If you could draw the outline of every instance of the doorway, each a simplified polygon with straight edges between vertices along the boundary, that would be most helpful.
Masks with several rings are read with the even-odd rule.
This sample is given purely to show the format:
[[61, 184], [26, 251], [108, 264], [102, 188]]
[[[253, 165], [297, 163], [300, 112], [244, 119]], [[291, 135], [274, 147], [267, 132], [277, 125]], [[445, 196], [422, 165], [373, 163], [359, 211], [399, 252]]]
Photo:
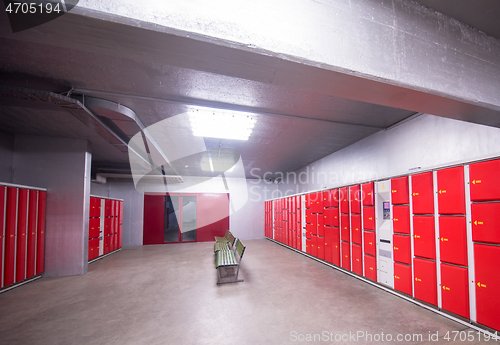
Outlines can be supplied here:
[[197, 196], [183, 196], [172, 194], [167, 194], [164, 198], [164, 243], [196, 242], [197, 220]]

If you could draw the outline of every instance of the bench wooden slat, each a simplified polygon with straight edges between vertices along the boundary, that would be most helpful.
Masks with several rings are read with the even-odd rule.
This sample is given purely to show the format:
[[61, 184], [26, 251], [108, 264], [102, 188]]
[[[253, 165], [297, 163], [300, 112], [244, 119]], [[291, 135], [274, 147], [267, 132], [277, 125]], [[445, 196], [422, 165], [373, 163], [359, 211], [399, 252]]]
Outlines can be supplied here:
[[228, 242], [216, 242], [214, 245], [214, 253], [215, 253], [221, 250], [230, 250]]

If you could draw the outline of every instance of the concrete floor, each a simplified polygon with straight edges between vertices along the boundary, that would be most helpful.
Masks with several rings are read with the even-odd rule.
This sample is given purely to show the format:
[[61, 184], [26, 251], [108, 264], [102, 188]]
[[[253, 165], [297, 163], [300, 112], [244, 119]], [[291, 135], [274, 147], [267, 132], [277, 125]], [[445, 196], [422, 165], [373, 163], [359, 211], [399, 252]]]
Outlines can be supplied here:
[[[43, 278], [0, 295], [0, 344], [232, 344], [355, 343], [359, 344], [384, 343], [389, 341], [375, 341], [377, 336], [422, 334], [422, 341], [391, 341], [395, 343], [425, 343], [470, 344], [477, 343], [478, 336], [475, 330], [473, 342], [449, 341], [442, 339], [448, 331], [469, 331], [466, 327], [281, 246], [266, 240], [244, 241], [247, 247], [240, 272], [244, 282], [217, 286], [212, 243], [192, 243], [137, 247], [124, 250], [91, 264], [87, 275], [61, 278]], [[335, 341], [335, 337], [360, 331], [369, 332], [374, 338], [369, 342], [364, 338]], [[333, 332], [333, 341], [300, 341], [301, 336], [320, 334]], [[429, 332], [441, 336], [438, 342], [429, 342]]]

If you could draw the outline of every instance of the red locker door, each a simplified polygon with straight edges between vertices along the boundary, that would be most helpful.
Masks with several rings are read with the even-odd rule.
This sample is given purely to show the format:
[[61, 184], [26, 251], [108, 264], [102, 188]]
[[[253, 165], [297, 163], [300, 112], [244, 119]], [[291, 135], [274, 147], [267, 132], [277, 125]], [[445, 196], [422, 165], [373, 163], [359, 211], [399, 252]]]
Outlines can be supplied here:
[[465, 196], [464, 173], [464, 168], [461, 166], [447, 169], [438, 170], [437, 173], [438, 210], [440, 214], [446, 215], [457, 214], [465, 215]]
[[37, 239], [37, 247], [36, 270], [36, 274], [38, 275], [44, 272], [45, 235], [45, 231], [46, 201], [46, 192], [41, 190], [38, 194], [38, 216]]
[[340, 254], [340, 248], [341, 244], [340, 237], [340, 230], [338, 227], [334, 227], [333, 229], [332, 227], [332, 239], [333, 243], [332, 250], [332, 263], [338, 266], [340, 266], [340, 259], [341, 261]]
[[314, 203], [313, 212], [318, 213], [322, 213], [323, 211], [323, 193], [321, 192], [316, 192], [314, 198]]
[[112, 215], [112, 200], [108, 199], [105, 199], [105, 217], [111, 217]]
[[373, 256], [376, 256], [376, 233], [372, 231], [364, 231], [364, 252]]
[[419, 257], [431, 259], [435, 259], [436, 257], [435, 234], [434, 217], [430, 216], [414, 216], [413, 220], [414, 222], [414, 255]]
[[306, 253], [311, 254], [312, 247], [312, 243], [310, 242], [312, 242], [311, 238], [307, 238], [306, 236]]
[[411, 237], [406, 235], [400, 235], [394, 234], [393, 239], [394, 261], [401, 263], [408, 264], [406, 265], [411, 265]]
[[312, 204], [311, 199], [312, 193], [308, 193], [310, 194], [305, 194], [305, 207], [309, 209], [310, 209]]
[[3, 282], [3, 270], [4, 264], [3, 260], [4, 246], [3, 247], [5, 236], [5, 226], [6, 204], [6, 190], [4, 186], [0, 186], [0, 288], [4, 287]]
[[415, 258], [414, 261], [415, 293], [415, 298], [433, 305], [437, 305], [437, 284], [436, 267], [436, 263], [433, 261], [422, 259]]
[[464, 266], [468, 266], [467, 244], [466, 225], [466, 217], [439, 217], [440, 247], [440, 260], [443, 262]]
[[409, 234], [411, 233], [410, 228], [410, 211], [409, 206], [393, 206], [393, 227], [394, 233]]
[[412, 270], [411, 272], [412, 267], [410, 266], [398, 263], [394, 263], [394, 289], [409, 295], [412, 295]]
[[312, 235], [316, 235], [317, 233], [316, 234], [317, 229], [317, 225], [315, 224], [311, 224], [307, 223], [306, 226], [306, 236], [309, 238], [311, 238]]
[[358, 244], [362, 244], [362, 234], [361, 219], [361, 215], [351, 215], [351, 222], [352, 238], [352, 242]]
[[[96, 256], [95, 257], [96, 251], [98, 254], [98, 251], [96, 247], [96, 239], [91, 239], [90, 241], [89, 239], [88, 255], [88, 259], [89, 261], [95, 258]], [[98, 239], [97, 240], [98, 242]]]
[[478, 244], [474, 244], [475, 271], [476, 299], [477, 322], [497, 330], [500, 329], [500, 320], [499, 316], [500, 304], [500, 276], [499, 272], [500, 264], [500, 247], [496, 246]]
[[317, 250], [317, 257], [320, 259], [325, 260], [325, 238], [322, 236], [317, 236], [316, 240]]
[[350, 201], [351, 213], [357, 214], [361, 214], [361, 186], [359, 185], [349, 186], [350, 196]]
[[15, 282], [18, 282], [22, 280], [26, 279], [26, 270], [27, 264], [26, 260], [27, 254], [27, 229], [28, 207], [28, 189], [19, 189], [18, 202], [17, 229], [17, 241], [16, 264], [16, 275]]
[[331, 197], [330, 196], [331, 207], [339, 207], [340, 203], [339, 193], [339, 189], [334, 189], [330, 191]]
[[350, 242], [350, 232], [349, 215], [341, 215], [341, 237], [342, 241]]
[[311, 241], [311, 255], [315, 256], [316, 258], [318, 255], [318, 237], [316, 236], [312, 236]]
[[104, 219], [104, 234], [105, 236], [111, 234], [112, 232], [112, 218], [110, 217]]
[[375, 208], [373, 207], [364, 207], [363, 210], [363, 225], [364, 229], [369, 230], [375, 230]]
[[433, 184], [433, 176], [432, 172], [426, 172], [428, 173], [423, 173], [412, 176], [412, 190], [413, 212], [415, 214], [434, 214], [434, 207]]
[[369, 182], [371, 183], [366, 183], [362, 185], [362, 192], [363, 206], [373, 206], [375, 205], [374, 198], [374, 182]]
[[90, 204], [89, 217], [99, 217], [100, 215], [100, 203], [97, 202], [101, 200], [99, 199], [94, 197], [90, 197]]
[[104, 238], [104, 250], [103, 254], [106, 254], [110, 252], [110, 235], [106, 235]]
[[323, 191], [323, 207], [327, 208], [328, 207], [332, 207], [331, 204], [331, 195], [330, 190], [326, 190], [328, 191]]
[[392, 204], [395, 205], [405, 204], [409, 204], [409, 189], [408, 176], [402, 176], [404, 177], [395, 178], [391, 179], [391, 188]]
[[317, 235], [319, 236], [323, 236], [324, 238], [324, 217], [322, 214], [318, 214], [317, 221]]
[[333, 263], [333, 228], [329, 226], [325, 226], [325, 260], [331, 263]]
[[349, 202], [348, 187], [344, 187], [339, 189], [340, 211], [341, 213], [348, 214], [349, 212]]
[[500, 203], [484, 203], [480, 204], [471, 204], [472, 236], [474, 242], [479, 242], [499, 244], [500, 242]]
[[34, 190], [29, 190], [29, 205], [28, 224], [28, 228], [27, 232], [28, 236], [27, 257], [27, 262], [26, 277], [29, 278], [36, 274], [36, 247], [37, 221], [38, 199], [38, 192]]
[[100, 218], [90, 218], [89, 221], [89, 239], [99, 237], [100, 231]]
[[350, 271], [351, 269], [350, 249], [350, 243], [346, 242], [342, 242], [341, 244], [342, 250], [342, 267]]
[[469, 296], [468, 273], [468, 269], [445, 264], [441, 264], [442, 309], [452, 312], [466, 318], [469, 318]]
[[363, 258], [361, 245], [352, 244], [352, 271], [357, 274], [362, 276], [363, 274], [363, 263], [362, 258]]
[[374, 281], [377, 281], [377, 273], [376, 258], [372, 256], [364, 254], [364, 259], [365, 277]]
[[498, 182], [498, 176], [500, 172], [500, 160], [491, 160], [493, 161], [479, 162], [481, 163], [470, 164], [470, 196], [472, 201], [487, 201], [500, 200], [500, 185]]
[[334, 210], [336, 209], [330, 208], [324, 210], [324, 225], [331, 226], [333, 226]]

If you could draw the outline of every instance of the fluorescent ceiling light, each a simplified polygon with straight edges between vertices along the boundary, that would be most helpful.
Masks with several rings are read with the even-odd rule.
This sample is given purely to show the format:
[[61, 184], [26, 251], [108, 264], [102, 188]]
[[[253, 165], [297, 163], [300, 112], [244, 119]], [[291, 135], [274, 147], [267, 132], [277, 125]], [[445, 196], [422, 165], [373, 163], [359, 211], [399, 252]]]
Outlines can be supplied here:
[[248, 140], [253, 130], [256, 120], [252, 117], [253, 114], [248, 113], [219, 110], [210, 111], [204, 110], [194, 110], [189, 116], [192, 130], [194, 136], [225, 139], [240, 140]]

